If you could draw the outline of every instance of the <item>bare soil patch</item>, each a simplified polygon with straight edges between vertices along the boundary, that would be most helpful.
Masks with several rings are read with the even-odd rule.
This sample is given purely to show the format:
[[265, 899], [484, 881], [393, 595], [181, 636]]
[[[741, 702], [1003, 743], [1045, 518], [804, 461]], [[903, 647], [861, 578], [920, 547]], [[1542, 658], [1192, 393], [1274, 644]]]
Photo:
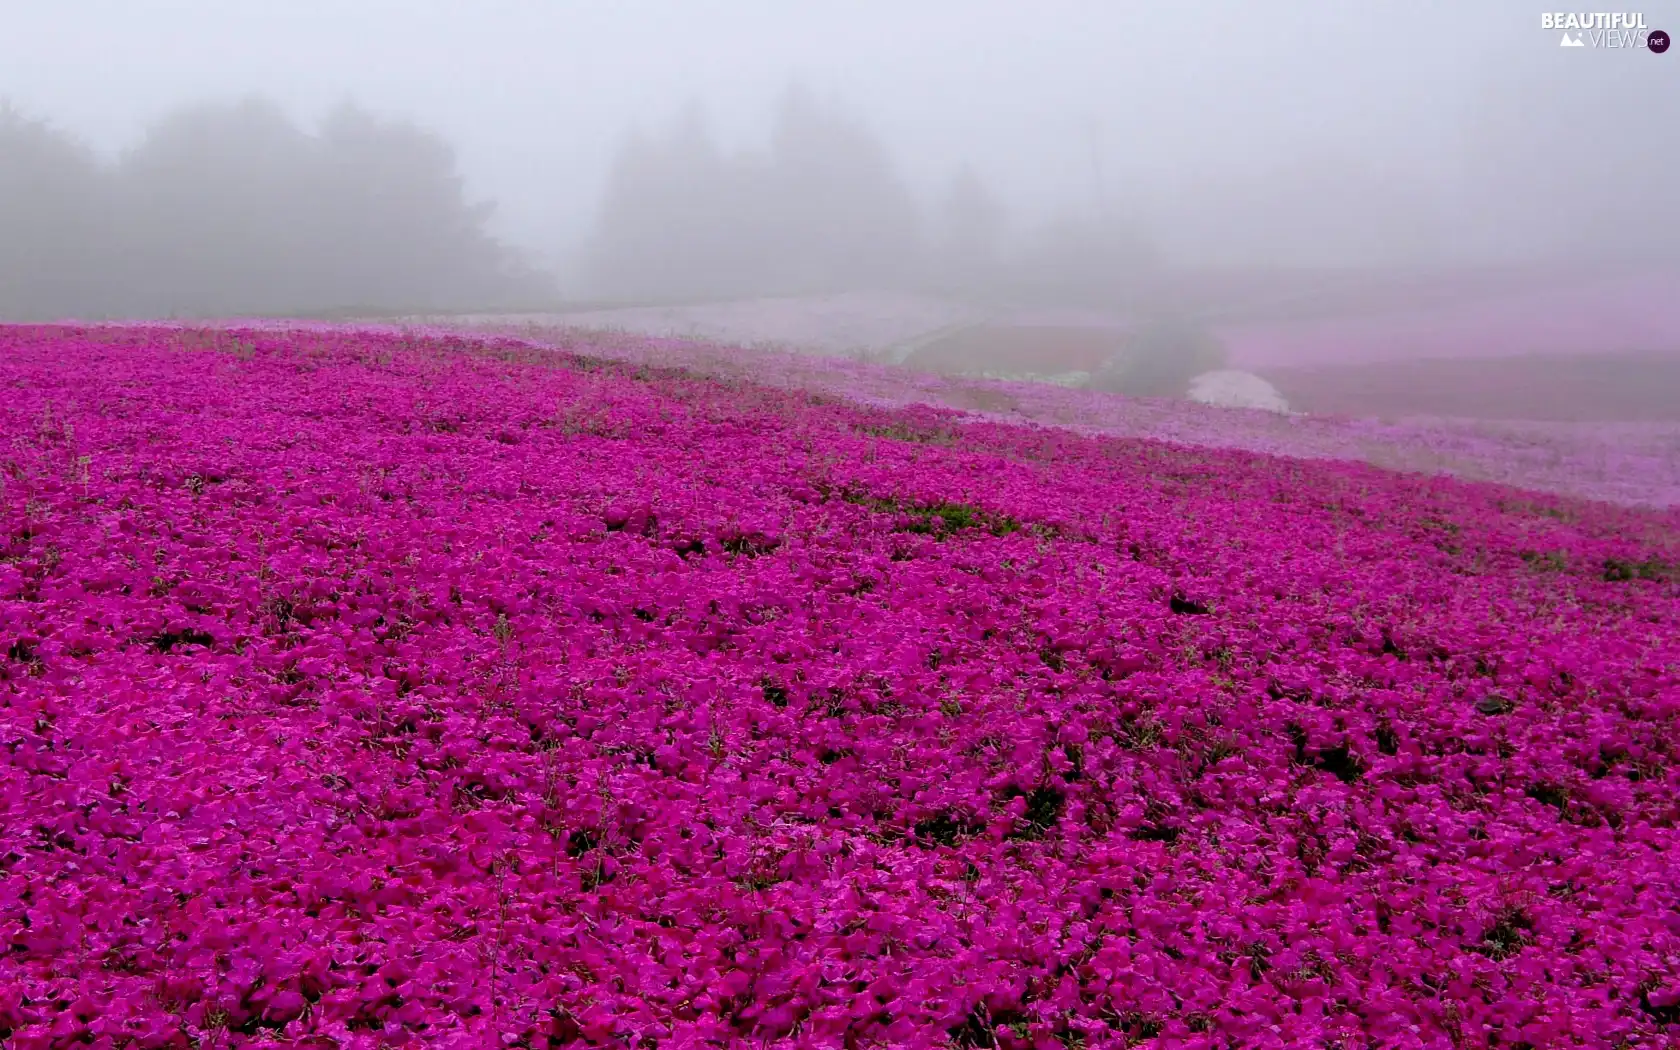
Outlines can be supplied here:
[[1123, 348], [1127, 330], [1117, 326], [1108, 328], [1040, 325], [982, 325], [957, 330], [928, 341], [903, 360], [904, 367], [922, 371], [950, 374], [986, 372], [1050, 374], [1093, 371]]
[[1483, 419], [1522, 419], [1561, 422], [1680, 422], [1680, 354], [1536, 355], [1516, 358], [1432, 359], [1329, 366], [1256, 369], [1281, 392], [1294, 410], [1310, 413], [1361, 416], [1444, 416]]

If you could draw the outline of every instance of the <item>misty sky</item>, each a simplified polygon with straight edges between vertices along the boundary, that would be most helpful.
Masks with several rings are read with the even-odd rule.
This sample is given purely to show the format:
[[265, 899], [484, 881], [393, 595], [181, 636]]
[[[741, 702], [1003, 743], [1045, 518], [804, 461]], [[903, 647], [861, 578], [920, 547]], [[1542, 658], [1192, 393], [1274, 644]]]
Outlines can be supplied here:
[[[917, 192], [932, 193], [966, 160], [1017, 210], [1034, 215], [1082, 205], [1094, 196], [1093, 134], [1110, 192], [1121, 186], [1182, 226], [1193, 225], [1198, 188], [1286, 184], [1311, 166], [1351, 165], [1401, 184], [1454, 185], [1487, 104], [1523, 76], [1550, 79], [1566, 99], [1571, 79], [1617, 63], [1618, 95], [1598, 96], [1634, 109], [1616, 119], [1635, 121], [1652, 87], [1680, 95], [1680, 54], [1563, 51], [1538, 22], [1545, 5], [1504, 0], [1324, 0], [1318, 3], [935, 0], [456, 0], [291, 0], [261, 4], [190, 0], [0, 0], [0, 95], [110, 152], [135, 141], [147, 121], [177, 104], [260, 92], [308, 123], [345, 98], [416, 120], [453, 141], [474, 196], [499, 200], [498, 234], [553, 253], [586, 232], [613, 154], [634, 122], [663, 122], [690, 100], [701, 100], [721, 138], [733, 147], [758, 145], [779, 92], [795, 78], [842, 103], [882, 135]], [[1680, 30], [1680, 4], [1643, 1], [1652, 26]]]

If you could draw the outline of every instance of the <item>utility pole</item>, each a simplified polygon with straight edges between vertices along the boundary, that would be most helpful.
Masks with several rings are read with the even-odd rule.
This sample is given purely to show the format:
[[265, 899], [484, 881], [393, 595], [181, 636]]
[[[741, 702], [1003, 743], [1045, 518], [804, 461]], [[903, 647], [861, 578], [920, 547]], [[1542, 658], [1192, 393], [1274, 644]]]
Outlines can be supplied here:
[[1091, 169], [1093, 200], [1097, 214], [1103, 214], [1107, 211], [1106, 189], [1103, 170], [1101, 127], [1096, 117], [1092, 116], [1087, 119], [1087, 132]]

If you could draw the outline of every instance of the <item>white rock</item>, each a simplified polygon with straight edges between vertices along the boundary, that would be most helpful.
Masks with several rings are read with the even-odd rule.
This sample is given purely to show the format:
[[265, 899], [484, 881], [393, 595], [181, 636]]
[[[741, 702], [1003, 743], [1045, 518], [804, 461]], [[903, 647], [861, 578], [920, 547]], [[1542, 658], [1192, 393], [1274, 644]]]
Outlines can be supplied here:
[[1233, 370], [1220, 370], [1201, 374], [1192, 379], [1188, 395], [1190, 400], [1219, 407], [1251, 408], [1282, 412], [1288, 412], [1287, 403], [1277, 389], [1260, 377], [1251, 373]]

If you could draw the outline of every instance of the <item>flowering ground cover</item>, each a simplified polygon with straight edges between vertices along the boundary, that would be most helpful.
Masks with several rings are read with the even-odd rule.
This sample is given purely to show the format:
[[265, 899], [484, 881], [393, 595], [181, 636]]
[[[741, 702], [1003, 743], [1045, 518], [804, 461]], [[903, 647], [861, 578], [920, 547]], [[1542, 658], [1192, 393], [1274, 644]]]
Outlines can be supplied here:
[[512, 315], [500, 314], [465, 315], [447, 318], [452, 323], [515, 323], [595, 329], [652, 337], [700, 339], [741, 346], [779, 347], [809, 354], [851, 356], [880, 353], [953, 325], [977, 322], [983, 315], [972, 306], [942, 299], [904, 294], [848, 294], [782, 297], [659, 306], [639, 306], [580, 310], [563, 313]]
[[889, 409], [521, 345], [348, 330], [198, 331], [153, 327], [0, 329], [0, 1039], [10, 1046], [1281, 1047], [1668, 1046], [1680, 1036], [1680, 517], [1445, 479], [972, 420], [927, 408]]
[[[1612, 423], [1462, 419], [1420, 416], [1334, 418], [1227, 409], [1168, 400], [1130, 398], [1050, 383], [930, 375], [879, 364], [671, 339], [650, 339], [537, 325], [487, 323], [454, 327], [385, 326], [382, 330], [412, 335], [501, 336], [634, 364], [682, 367], [717, 377], [808, 391], [880, 407], [931, 406], [949, 408], [1000, 421], [1048, 424], [1085, 434], [1161, 440], [1192, 447], [1236, 449], [1301, 458], [1364, 461], [1395, 470], [1454, 476], [1624, 504], [1658, 507], [1680, 506], [1680, 423], [1656, 421]], [[275, 330], [298, 330], [290, 321]]]

